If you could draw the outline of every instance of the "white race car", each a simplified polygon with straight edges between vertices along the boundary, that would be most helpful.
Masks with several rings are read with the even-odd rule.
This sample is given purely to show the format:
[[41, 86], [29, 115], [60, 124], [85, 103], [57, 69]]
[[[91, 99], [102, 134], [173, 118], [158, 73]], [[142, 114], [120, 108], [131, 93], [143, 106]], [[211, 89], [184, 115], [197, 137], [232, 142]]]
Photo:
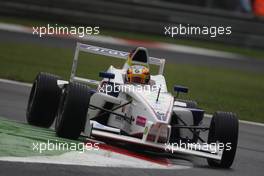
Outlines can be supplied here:
[[[71, 76], [69, 81], [61, 80], [60, 77], [46, 73], [39, 73], [36, 78], [32, 87], [28, 103], [27, 112], [27, 120], [29, 124], [49, 128], [55, 120], [55, 128], [57, 136], [72, 139], [77, 139], [81, 134], [91, 138], [116, 141], [126, 144], [130, 144], [141, 146], [145, 149], [153, 150], [163, 152], [187, 154], [207, 158], [209, 166], [228, 168], [232, 165], [236, 153], [238, 134], [238, 120], [234, 113], [226, 112], [215, 112], [211, 120], [210, 126], [202, 126], [202, 122], [204, 115], [204, 110], [198, 108], [195, 101], [177, 99], [179, 92], [188, 93], [188, 88], [181, 86], [175, 86], [174, 89], [177, 93], [176, 97], [168, 92], [165, 79], [163, 75], [165, 60], [148, 56], [147, 50], [143, 47], [139, 47], [129, 53], [100, 47], [77, 43], [75, 54], [72, 67]], [[101, 81], [78, 77], [76, 73], [79, 53], [80, 51], [122, 59], [126, 60], [122, 69], [118, 69], [111, 65], [106, 72], [100, 72]], [[158, 75], [150, 75], [150, 65], [152, 64], [159, 67]], [[200, 132], [209, 131], [207, 142], [201, 137]], [[97, 85], [96, 89], [89, 88], [88, 85]]]

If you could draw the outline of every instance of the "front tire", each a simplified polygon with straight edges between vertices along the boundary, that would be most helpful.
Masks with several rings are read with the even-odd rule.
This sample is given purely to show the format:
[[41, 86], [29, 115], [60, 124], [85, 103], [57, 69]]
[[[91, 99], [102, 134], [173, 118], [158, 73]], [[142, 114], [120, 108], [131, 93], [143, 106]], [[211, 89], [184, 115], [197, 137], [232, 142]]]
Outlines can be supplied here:
[[27, 121], [30, 125], [33, 125], [48, 128], [51, 126], [55, 118], [58, 106], [61, 93], [60, 89], [57, 85], [57, 80], [61, 78], [60, 77], [47, 73], [39, 73], [36, 78], [31, 89], [31, 90], [28, 102], [26, 115]]
[[56, 120], [55, 128], [57, 136], [70, 139], [77, 139], [84, 128], [86, 121], [86, 117], [91, 95], [90, 89], [88, 87], [78, 83], [70, 83], [63, 91], [63, 93], [61, 97], [58, 113]]
[[208, 137], [208, 144], [213, 143], [220, 142], [218, 143], [223, 143], [225, 147], [224, 148], [222, 158], [220, 161], [218, 161], [211, 159], [207, 159], [209, 165], [213, 167], [229, 168], [232, 164], [233, 163], [237, 147], [238, 135], [239, 124], [238, 119], [234, 113], [228, 112], [215, 112], [211, 121]]

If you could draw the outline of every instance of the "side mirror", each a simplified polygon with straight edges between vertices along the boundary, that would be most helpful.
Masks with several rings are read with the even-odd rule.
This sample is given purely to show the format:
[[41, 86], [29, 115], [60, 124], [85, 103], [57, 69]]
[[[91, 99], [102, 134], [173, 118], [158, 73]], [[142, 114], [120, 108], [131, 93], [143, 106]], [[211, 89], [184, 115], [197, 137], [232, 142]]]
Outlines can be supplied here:
[[175, 85], [174, 87], [174, 91], [177, 92], [177, 98], [180, 92], [184, 93], [188, 93], [188, 89], [189, 91], [188, 87], [181, 86], [179, 85]]
[[108, 78], [110, 81], [110, 79], [114, 79], [115, 78], [115, 74], [106, 72], [100, 72], [99, 75], [99, 77], [106, 78]]

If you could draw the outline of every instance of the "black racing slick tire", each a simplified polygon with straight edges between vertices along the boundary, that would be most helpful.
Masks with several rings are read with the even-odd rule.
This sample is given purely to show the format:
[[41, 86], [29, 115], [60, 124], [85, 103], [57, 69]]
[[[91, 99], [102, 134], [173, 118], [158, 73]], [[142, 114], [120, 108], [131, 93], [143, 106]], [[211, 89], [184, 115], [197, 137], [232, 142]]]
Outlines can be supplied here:
[[196, 101], [191, 100], [177, 99], [176, 100], [176, 101], [180, 101], [181, 102], [186, 103], [186, 107], [188, 108], [192, 108], [197, 109], [198, 107], [198, 105]]
[[238, 119], [234, 113], [228, 112], [215, 112], [211, 121], [208, 137], [208, 144], [215, 143], [222, 143], [224, 147], [222, 158], [220, 161], [219, 161], [212, 159], [207, 159], [209, 165], [213, 167], [228, 168], [230, 168], [234, 160], [237, 147], [238, 137], [239, 124]]
[[56, 121], [55, 128], [57, 136], [70, 139], [78, 139], [78, 138], [83, 130], [86, 122], [86, 118], [89, 104], [90, 100], [91, 94], [90, 88], [84, 85], [77, 83], [69, 83], [71, 84], [67, 85], [63, 91], [61, 98], [57, 116]]
[[31, 125], [48, 128], [51, 126], [54, 121], [58, 107], [59, 102], [61, 93], [61, 89], [57, 86], [57, 80], [61, 78], [59, 77], [48, 73], [44, 73], [40, 72], [36, 77], [32, 87], [31, 90], [28, 102], [26, 116], [27, 122]]

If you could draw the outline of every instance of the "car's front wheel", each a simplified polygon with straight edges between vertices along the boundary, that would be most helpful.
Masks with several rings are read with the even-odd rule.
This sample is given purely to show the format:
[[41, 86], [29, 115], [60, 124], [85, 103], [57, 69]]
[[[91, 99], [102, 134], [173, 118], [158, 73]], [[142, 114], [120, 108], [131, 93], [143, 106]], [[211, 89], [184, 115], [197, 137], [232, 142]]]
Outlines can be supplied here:
[[223, 152], [222, 159], [219, 161], [212, 159], [207, 159], [209, 165], [213, 167], [229, 168], [232, 164], [234, 159], [237, 147], [238, 138], [238, 134], [239, 124], [238, 119], [234, 113], [228, 112], [215, 112], [211, 121], [208, 137], [208, 144], [220, 144], [224, 147]]

